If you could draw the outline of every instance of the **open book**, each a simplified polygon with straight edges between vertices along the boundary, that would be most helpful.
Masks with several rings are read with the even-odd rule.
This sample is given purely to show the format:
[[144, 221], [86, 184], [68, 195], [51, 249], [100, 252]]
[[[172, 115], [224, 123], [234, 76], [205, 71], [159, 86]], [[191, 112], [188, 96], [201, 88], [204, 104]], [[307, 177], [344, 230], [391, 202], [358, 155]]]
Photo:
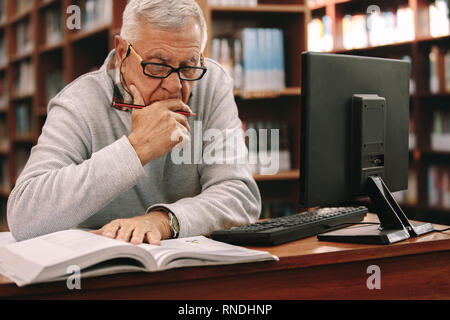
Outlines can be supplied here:
[[64, 279], [71, 275], [75, 266], [81, 270], [81, 277], [88, 277], [123, 272], [145, 271], [150, 272], [182, 267], [242, 263], [270, 260], [278, 260], [278, 258], [264, 251], [249, 249], [216, 241], [202, 236], [165, 240], [161, 241], [161, 246], [147, 244], [135, 245], [93, 234], [87, 231], [79, 230], [66, 230], [24, 241], [0, 245], [0, 273], [14, 281], [19, 287], [34, 283], [55, 281]]

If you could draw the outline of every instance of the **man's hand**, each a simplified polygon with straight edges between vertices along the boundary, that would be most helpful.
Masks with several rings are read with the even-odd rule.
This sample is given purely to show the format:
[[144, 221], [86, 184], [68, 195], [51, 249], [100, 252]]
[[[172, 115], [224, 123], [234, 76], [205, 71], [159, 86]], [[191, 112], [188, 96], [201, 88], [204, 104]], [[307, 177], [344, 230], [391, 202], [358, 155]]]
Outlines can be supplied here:
[[[182, 141], [182, 135], [173, 135], [178, 130], [180, 130], [180, 126], [186, 128], [188, 133], [191, 130], [186, 116], [175, 112], [180, 111], [192, 113], [191, 109], [179, 99], [168, 99], [170, 100], [159, 101], [140, 110], [133, 110], [132, 115], [132, 129], [128, 139], [135, 150], [142, 164], [145, 165], [151, 161], [164, 155], [171, 151], [176, 145]], [[131, 84], [130, 90], [134, 98], [134, 103], [140, 105], [145, 105], [144, 100], [136, 87]], [[175, 136], [180, 139], [174, 139]]]
[[91, 232], [106, 237], [136, 244], [140, 244], [144, 242], [155, 245], [160, 245], [161, 240], [170, 238], [172, 233], [170, 228], [168, 214], [163, 211], [153, 211], [145, 215], [126, 219], [118, 219], [112, 221], [98, 230], [93, 231]]

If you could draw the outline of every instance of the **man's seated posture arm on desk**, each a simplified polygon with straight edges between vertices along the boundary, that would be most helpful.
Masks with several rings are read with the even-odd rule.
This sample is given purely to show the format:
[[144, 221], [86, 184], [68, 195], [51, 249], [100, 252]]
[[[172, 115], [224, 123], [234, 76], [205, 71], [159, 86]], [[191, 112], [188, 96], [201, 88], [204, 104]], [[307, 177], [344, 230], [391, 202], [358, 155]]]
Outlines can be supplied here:
[[[234, 135], [223, 135], [223, 161], [214, 163], [201, 160], [207, 149], [215, 148], [218, 141], [202, 137], [206, 130], [240, 132], [242, 138], [242, 126], [234, 99], [232, 80], [216, 62], [203, 58], [202, 52], [206, 42], [206, 25], [201, 10], [194, 0], [130, 0], [124, 12], [121, 34], [115, 38], [115, 49], [109, 55], [100, 70], [82, 76], [62, 90], [48, 105], [48, 115], [37, 145], [32, 150], [30, 158], [8, 200], [8, 223], [14, 238], [21, 240], [75, 227], [95, 229], [98, 234], [134, 243], [147, 242], [157, 244], [163, 239], [210, 234], [213, 230], [255, 222], [259, 216], [261, 201], [259, 190], [245, 163], [244, 139], [228, 142]], [[198, 161], [180, 163], [173, 160], [172, 153], [182, 154], [192, 147], [193, 153], [190, 158]], [[180, 150], [179, 142], [184, 145], [190, 138], [191, 144], [188, 149]], [[129, 104], [147, 106], [139, 109]], [[198, 128], [203, 131], [194, 133], [194, 126]]]

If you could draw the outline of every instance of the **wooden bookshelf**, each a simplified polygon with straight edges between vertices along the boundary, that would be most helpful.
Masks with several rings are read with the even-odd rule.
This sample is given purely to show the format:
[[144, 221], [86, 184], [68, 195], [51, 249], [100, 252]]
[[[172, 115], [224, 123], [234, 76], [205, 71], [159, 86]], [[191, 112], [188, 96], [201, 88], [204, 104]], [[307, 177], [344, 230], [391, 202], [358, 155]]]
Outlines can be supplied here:
[[[332, 22], [331, 32], [334, 43], [332, 53], [370, 56], [399, 59], [407, 55], [411, 57], [412, 63], [412, 79], [415, 84], [415, 92], [411, 94], [410, 115], [415, 127], [416, 143], [415, 149], [411, 151], [410, 168], [415, 174], [417, 178], [417, 205], [403, 205], [412, 218], [447, 224], [450, 223], [450, 209], [443, 207], [429, 207], [428, 202], [428, 167], [435, 165], [440, 165], [450, 168], [449, 152], [444, 152], [431, 150], [430, 143], [430, 135], [432, 127], [432, 118], [434, 110], [443, 110], [450, 111], [450, 94], [446, 92], [443, 86], [445, 79], [440, 75], [439, 81], [441, 85], [437, 93], [430, 93], [429, 54], [432, 47], [436, 46], [441, 50], [448, 50], [450, 46], [450, 36], [431, 37], [429, 23], [428, 0], [381, 0], [377, 1], [363, 0], [326, 0], [323, 5], [315, 5], [310, 8], [312, 17], [319, 17], [326, 15], [330, 17]], [[342, 20], [345, 15], [364, 14], [370, 5], [378, 5], [382, 11], [393, 10], [401, 6], [409, 6], [414, 14], [414, 20], [415, 36], [413, 40], [377, 46], [370, 46], [354, 49], [344, 49], [343, 44]], [[443, 68], [443, 57], [439, 56], [441, 60], [438, 66], [440, 72]]]
[[[13, 187], [18, 176], [16, 158], [24, 150], [29, 150], [36, 144], [46, 118], [46, 110], [48, 102], [51, 97], [47, 97], [47, 77], [50, 72], [61, 70], [66, 85], [79, 76], [100, 66], [113, 46], [113, 37], [120, 32], [122, 16], [127, 0], [113, 0], [110, 22], [104, 23], [86, 30], [68, 30], [65, 23], [68, 16], [65, 9], [72, 4], [82, 5], [85, 0], [30, 0], [32, 4], [29, 9], [18, 13], [15, 9], [14, 1], [7, 0], [7, 20], [0, 23], [0, 36], [4, 36], [8, 46], [8, 63], [0, 68], [0, 77], [4, 77], [9, 85], [8, 92], [8, 108], [0, 113], [0, 117], [5, 118], [8, 124], [9, 148], [0, 153], [0, 163], [6, 161], [9, 173], [10, 187], [0, 189], [0, 205], [4, 216], [8, 194]], [[255, 176], [262, 190], [263, 200], [267, 199], [288, 202], [294, 204], [298, 203], [298, 179], [300, 144], [300, 102], [301, 72], [300, 54], [307, 49], [307, 24], [310, 18], [310, 12], [305, 4], [305, 0], [260, 0], [257, 7], [235, 7], [209, 6], [207, 0], [197, 0], [204, 12], [208, 27], [209, 39], [204, 55], [209, 57], [210, 41], [224, 25], [228, 31], [233, 32], [246, 27], [270, 27], [282, 29], [284, 34], [286, 75], [286, 88], [280, 92], [272, 93], [252, 92], [242, 96], [240, 91], [234, 91], [242, 121], [272, 120], [287, 121], [291, 129], [291, 144], [292, 170], [271, 176]], [[13, 86], [19, 64], [23, 61], [28, 61], [34, 65], [34, 94], [16, 95]], [[60, 41], [50, 44], [46, 42], [46, 30], [45, 13], [49, 10], [60, 10], [63, 28]], [[16, 54], [16, 28], [21, 21], [28, 21], [33, 31], [33, 50], [23, 54]], [[16, 134], [16, 107], [23, 102], [30, 104], [32, 121], [32, 133], [21, 137]], [[278, 194], [280, 184], [289, 190], [282, 195]], [[255, 111], [262, 106], [261, 114]]]

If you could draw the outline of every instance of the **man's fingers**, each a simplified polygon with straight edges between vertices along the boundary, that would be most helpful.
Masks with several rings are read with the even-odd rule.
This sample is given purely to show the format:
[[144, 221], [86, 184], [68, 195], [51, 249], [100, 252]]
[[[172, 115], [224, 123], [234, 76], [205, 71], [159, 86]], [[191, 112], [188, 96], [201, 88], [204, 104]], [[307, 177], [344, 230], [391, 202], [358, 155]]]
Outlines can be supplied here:
[[118, 223], [112, 222], [106, 225], [101, 229], [99, 230], [102, 230], [101, 235], [106, 236], [104, 237], [112, 238], [112, 239], [116, 238], [117, 231], [119, 230], [120, 226], [120, 224]]
[[137, 88], [133, 85], [130, 85], [130, 92], [132, 95], [134, 100], [134, 104], [141, 105], [145, 105], [145, 102], [141, 94]]
[[157, 102], [158, 103], [165, 107], [169, 110], [174, 112], [179, 111], [181, 111], [187, 113], [193, 113], [189, 106], [179, 99], [167, 99], [169, 100], [165, 100]]
[[148, 228], [136, 227], [133, 232], [131, 239], [131, 243], [136, 245], [141, 244], [144, 242], [145, 233], [149, 231]]
[[171, 111], [171, 114], [174, 119], [179, 123], [185, 127], [190, 133], [191, 129], [186, 116], [181, 114], [176, 113]]
[[116, 239], [121, 241], [128, 242], [130, 241], [130, 238], [135, 228], [135, 226], [133, 225], [121, 225], [121, 226], [117, 234]]
[[159, 247], [160, 243], [161, 237], [157, 235], [152, 231], [148, 231], [146, 234], [146, 238], [148, 243], [154, 245], [158, 245]]

